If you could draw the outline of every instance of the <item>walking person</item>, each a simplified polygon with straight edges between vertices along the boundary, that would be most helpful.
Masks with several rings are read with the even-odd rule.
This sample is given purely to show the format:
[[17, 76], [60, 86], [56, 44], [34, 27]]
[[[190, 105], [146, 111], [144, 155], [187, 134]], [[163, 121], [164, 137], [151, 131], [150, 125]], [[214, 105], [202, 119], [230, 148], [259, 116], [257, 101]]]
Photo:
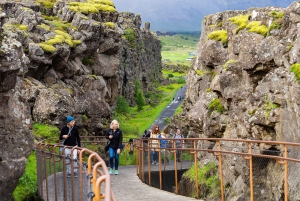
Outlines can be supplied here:
[[[75, 120], [72, 116], [68, 116], [67, 119], [67, 125], [62, 128], [61, 131], [59, 139], [62, 140], [63, 140], [63, 145], [68, 146], [76, 146], [81, 147], [80, 140], [78, 129], [75, 125]], [[73, 149], [73, 153], [70, 152], [72, 152], [72, 148], [66, 148], [65, 151], [65, 156], [69, 157], [68, 158], [72, 157], [72, 158], [75, 162], [74, 167], [78, 166], [77, 165], [77, 161], [76, 163], [78, 150], [77, 149]], [[67, 176], [70, 177], [71, 177], [72, 172], [71, 168], [71, 164], [68, 164], [67, 167]], [[74, 173], [74, 177], [78, 177], [77, 172], [78, 168], [75, 168]], [[70, 163], [70, 159], [66, 159], [66, 163]]]
[[[180, 140], [179, 139], [183, 139], [184, 137], [181, 133], [180, 129], [177, 129], [176, 134], [173, 135], [173, 139], [174, 138], [178, 139], [177, 141], [176, 139], [175, 145], [176, 143], [176, 148], [184, 148], [184, 140]], [[181, 162], [181, 152], [183, 151], [179, 150], [176, 150], [176, 156], [177, 162]]]
[[[149, 160], [151, 160], [151, 164], [155, 164], [154, 165], [158, 164], [158, 152], [156, 151], [160, 151], [154, 148], [158, 148], [159, 144], [158, 140], [154, 140], [152, 139], [150, 142], [151, 151], [150, 154], [151, 159]], [[153, 138], [159, 138], [158, 135], [159, 137], [160, 131], [159, 126], [155, 124], [153, 127], [152, 131], [150, 135], [150, 139]]]
[[160, 140], [161, 145], [160, 148], [161, 146], [161, 150], [162, 160], [163, 162], [169, 164], [169, 153], [167, 149], [166, 151], [167, 145], [166, 135], [165, 133], [161, 133], [159, 136], [159, 138], [162, 138], [161, 142]]
[[123, 135], [122, 137], [122, 132], [119, 128], [119, 123], [117, 120], [113, 120], [110, 125], [110, 127], [107, 132], [106, 137], [109, 141], [109, 158], [110, 168], [109, 173], [112, 174], [118, 175], [119, 159], [119, 155], [121, 151], [122, 147], [122, 141]]

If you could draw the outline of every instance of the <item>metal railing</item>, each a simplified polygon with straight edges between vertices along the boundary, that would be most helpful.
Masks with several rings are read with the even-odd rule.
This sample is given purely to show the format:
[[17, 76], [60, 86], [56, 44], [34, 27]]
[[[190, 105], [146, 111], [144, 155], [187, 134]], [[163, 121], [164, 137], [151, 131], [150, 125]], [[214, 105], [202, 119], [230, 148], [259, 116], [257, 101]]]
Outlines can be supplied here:
[[[89, 200], [96, 201], [103, 200], [107, 201], [116, 200], [111, 187], [111, 179], [105, 162], [97, 153], [86, 148], [63, 146], [59, 144], [52, 143], [45, 141], [43, 141], [38, 143], [36, 147], [37, 165], [38, 189], [38, 193], [45, 201], [56, 201], [61, 200], [65, 201], [69, 200], [76, 201], [74, 200], [84, 201]], [[67, 175], [67, 166], [71, 166], [72, 173], [71, 175]], [[67, 149], [71, 149], [71, 155], [65, 156], [65, 152]], [[77, 159], [73, 159], [74, 150], [77, 150], [78, 154]], [[100, 143], [101, 141], [97, 140], [93, 143]]]
[[[194, 174], [192, 180], [191, 190], [196, 198], [206, 198], [208, 195], [217, 197], [223, 200], [232, 200], [235, 196], [239, 196], [244, 200], [277, 200], [292, 201], [300, 199], [300, 143], [295, 143], [272, 141], [246, 140], [214, 138], [184, 138], [181, 148], [176, 148], [176, 139], [172, 138], [166, 139], [168, 141], [166, 148], [160, 148], [161, 137], [156, 139], [135, 139], [135, 145], [138, 159], [137, 164], [137, 174], [142, 181], [147, 184], [158, 188], [168, 190], [177, 194], [187, 195], [185, 187], [187, 181], [181, 181], [181, 175], [189, 169], [193, 169]], [[158, 165], [151, 164], [152, 154], [156, 152], [158, 155]], [[212, 163], [215, 169], [205, 173], [206, 166]], [[176, 153], [178, 150], [181, 153], [179, 161]], [[213, 185], [206, 181], [215, 180]]]

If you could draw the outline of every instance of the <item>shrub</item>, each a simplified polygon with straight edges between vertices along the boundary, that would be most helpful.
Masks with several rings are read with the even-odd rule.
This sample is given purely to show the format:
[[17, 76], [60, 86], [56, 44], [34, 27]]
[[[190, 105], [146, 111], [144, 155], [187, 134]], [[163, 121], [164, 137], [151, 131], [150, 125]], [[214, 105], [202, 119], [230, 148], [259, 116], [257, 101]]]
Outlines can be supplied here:
[[128, 39], [128, 41], [132, 46], [133, 44], [134, 43], [136, 39], [136, 35], [134, 29], [128, 29], [130, 28], [126, 29], [125, 29], [124, 33], [124, 37], [127, 41]]
[[168, 125], [169, 123], [170, 125], [170, 118], [166, 117], [168, 118], [164, 118], [164, 124]]
[[168, 74], [168, 78], [173, 78], [175, 76], [172, 74]]
[[236, 31], [237, 34], [240, 30], [245, 29], [248, 23], [248, 21], [249, 15], [238, 15], [240, 16], [236, 16], [228, 19], [230, 21], [234, 24], [238, 25], [238, 27]]
[[121, 96], [118, 96], [117, 101], [116, 105], [117, 104], [115, 111], [120, 114], [127, 114], [129, 111], [129, 104], [125, 97]]
[[181, 77], [177, 79], [176, 82], [178, 84], [185, 84], [185, 79]]
[[209, 111], [209, 113], [213, 113], [211, 112], [216, 111], [221, 114], [225, 111], [226, 111], [226, 110], [221, 103], [221, 102], [220, 100], [216, 98], [217, 99], [215, 99], [210, 103], [208, 107]]
[[138, 111], [142, 110], [144, 105], [145, 105], [145, 101], [144, 96], [142, 90], [138, 90], [136, 95], [135, 97], [135, 101], [137, 105], [138, 109]]
[[277, 22], [278, 21], [273, 21], [269, 28], [269, 31], [276, 29], [280, 29], [282, 26], [282, 24]]
[[289, 71], [293, 72], [297, 81], [300, 82], [300, 63], [296, 63], [298, 64], [294, 64], [291, 66], [291, 70]]
[[224, 44], [226, 44], [228, 41], [227, 31], [225, 30], [219, 30], [211, 32], [208, 36], [209, 39], [214, 39], [212, 40], [220, 41]]
[[84, 121], [88, 120], [88, 119], [87, 115], [83, 114], [82, 117], [83, 122]]

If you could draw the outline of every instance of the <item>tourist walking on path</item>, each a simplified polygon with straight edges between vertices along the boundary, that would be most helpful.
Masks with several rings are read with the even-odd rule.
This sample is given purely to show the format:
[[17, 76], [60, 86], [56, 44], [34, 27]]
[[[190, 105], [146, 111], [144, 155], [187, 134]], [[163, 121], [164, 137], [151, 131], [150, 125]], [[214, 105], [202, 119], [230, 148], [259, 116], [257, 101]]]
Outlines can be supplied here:
[[160, 134], [160, 130], [158, 125], [156, 123], [153, 127], [152, 131], [150, 135], [151, 142], [150, 140], [151, 153], [150, 151], [151, 157], [150, 155], [151, 160], [151, 164], [155, 164], [154, 165], [158, 164], [158, 152], [156, 152], [160, 150], [154, 148], [158, 148], [159, 144], [157, 143], [159, 143], [157, 139], [155, 140], [151, 139], [151, 138], [160, 138], [158, 137]]
[[119, 157], [122, 147], [122, 132], [119, 128], [119, 123], [117, 120], [113, 120], [110, 125], [110, 127], [107, 132], [106, 137], [109, 141], [109, 157], [110, 169], [109, 173], [112, 174], [118, 175]]
[[[59, 139], [63, 141], [63, 145], [68, 146], [76, 146], [80, 147], [81, 146], [80, 142], [80, 138], [79, 134], [78, 129], [75, 125], [75, 120], [72, 116], [68, 116], [67, 119], [67, 125], [62, 128], [61, 131]], [[77, 159], [77, 149], [73, 149], [73, 153], [70, 152], [72, 152], [72, 148], [66, 148], [65, 151], [65, 156], [69, 157], [67, 158], [71, 157], [76, 161]], [[67, 176], [70, 177], [71, 177], [72, 170], [71, 169], [71, 164], [68, 164], [67, 167]], [[78, 177], [77, 172], [77, 167], [74, 171], [74, 176], [77, 177]], [[65, 163], [69, 163], [70, 161], [68, 158]], [[75, 162], [74, 166], [76, 167], [77, 166], [77, 162]]]
[[[176, 134], [173, 135], [173, 138], [179, 139], [175, 141], [176, 147], [177, 148], [184, 148], [184, 140], [178, 140], [184, 138], [184, 137], [181, 133], [180, 128], [179, 130], [178, 128]], [[177, 162], [181, 162], [181, 152], [183, 151], [179, 150], [176, 150], [176, 156]]]

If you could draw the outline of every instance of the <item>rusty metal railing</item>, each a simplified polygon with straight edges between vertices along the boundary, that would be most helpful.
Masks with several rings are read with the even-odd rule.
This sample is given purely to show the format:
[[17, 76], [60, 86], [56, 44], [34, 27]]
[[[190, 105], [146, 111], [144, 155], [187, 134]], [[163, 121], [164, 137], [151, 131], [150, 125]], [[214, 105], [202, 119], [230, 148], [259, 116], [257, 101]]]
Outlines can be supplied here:
[[[221, 198], [222, 201], [227, 200], [232, 200], [235, 196], [239, 196], [244, 200], [282, 200], [286, 201], [291, 200], [299, 200], [300, 196], [300, 143], [295, 143], [272, 141], [248, 140], [213, 138], [185, 138], [184, 143], [180, 148], [176, 147], [176, 139], [172, 138], [166, 139], [168, 143], [165, 149], [160, 147], [161, 138], [155, 139], [136, 139], [137, 161], [137, 174], [142, 181], [147, 184], [161, 189], [168, 190], [175, 193], [187, 196], [184, 184], [181, 180], [181, 175], [189, 176], [188, 171], [193, 172], [192, 187], [193, 196], [197, 198], [204, 198], [211, 196]], [[151, 164], [152, 154], [158, 153], [158, 165]], [[212, 163], [210, 172], [203, 174], [204, 170]], [[180, 159], [178, 160], [176, 152], [180, 151]], [[152, 146], [154, 141], [159, 141], [156, 146]], [[215, 183], [211, 184], [207, 180], [214, 180]], [[171, 185], [171, 188], [167, 189], [166, 185]]]
[[[53, 143], [47, 143], [46, 140], [38, 143], [36, 147], [37, 163], [38, 189], [39, 194], [45, 201], [55, 201], [62, 200], [66, 201], [70, 200], [75, 201], [75, 200], [84, 201], [89, 200], [96, 201], [103, 200], [107, 201], [116, 200], [113, 192], [111, 186], [110, 176], [105, 162], [97, 153], [86, 148], [64, 146]], [[66, 149], [71, 149], [71, 156], [65, 156]], [[71, 175], [67, 175], [67, 166], [70, 166], [72, 171]], [[77, 159], [73, 159], [73, 154], [76, 149], [78, 153]]]

